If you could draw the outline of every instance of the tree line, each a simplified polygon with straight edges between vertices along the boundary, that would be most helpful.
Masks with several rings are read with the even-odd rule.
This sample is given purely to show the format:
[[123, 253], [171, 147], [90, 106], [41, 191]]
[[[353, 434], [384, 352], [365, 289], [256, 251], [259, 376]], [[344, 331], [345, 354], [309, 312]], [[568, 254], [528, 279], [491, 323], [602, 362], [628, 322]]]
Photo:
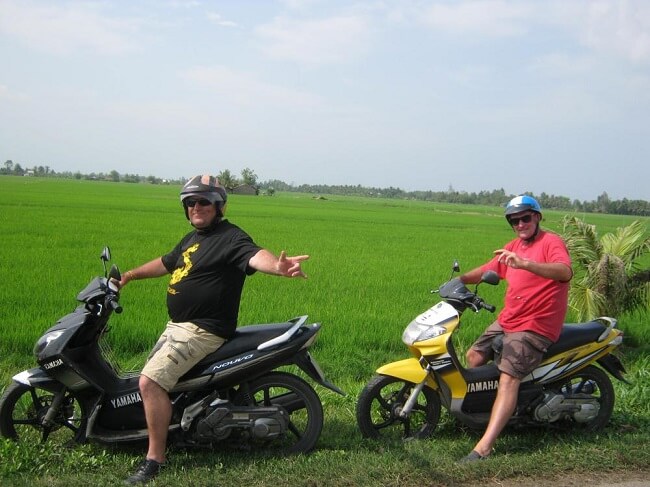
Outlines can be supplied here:
[[[436, 202], [501, 206], [516, 194], [508, 194], [501, 188], [496, 190], [475, 192], [457, 191], [451, 185], [446, 191], [407, 191], [393, 187], [384, 188], [368, 187], [360, 185], [325, 185], [291, 184], [275, 179], [260, 182], [255, 172], [249, 168], [244, 168], [239, 176], [227, 169], [221, 171], [217, 176], [222, 184], [230, 191], [241, 185], [248, 185], [254, 187], [266, 195], [272, 195], [277, 191], [306, 193], [318, 195], [335, 195], [358, 196], [381, 198], [408, 199]], [[603, 213], [638, 216], [650, 216], [650, 201], [634, 199], [611, 200], [605, 191], [593, 201], [582, 201], [564, 196], [551, 195], [544, 192], [538, 195], [531, 192], [525, 192], [538, 200], [542, 208], [591, 213]], [[0, 174], [22, 176], [56, 177], [74, 179], [106, 180], [116, 182], [160, 184], [183, 184], [188, 178], [166, 179], [153, 176], [143, 176], [135, 174], [121, 174], [114, 170], [107, 173], [56, 172], [48, 166], [36, 166], [27, 169], [8, 159], [0, 170]]]
[[[259, 186], [263, 189], [272, 188], [278, 191], [290, 191], [319, 194], [334, 194], [386, 198], [409, 199], [438, 202], [495, 206], [501, 206], [515, 195], [506, 193], [503, 188], [489, 191], [472, 192], [458, 191], [451, 187], [444, 191], [406, 191], [395, 187], [384, 188], [366, 187], [359, 185], [293, 185], [277, 180], [265, 181]], [[650, 216], [650, 202], [643, 200], [632, 200], [625, 198], [621, 200], [612, 200], [605, 191], [594, 201], [582, 201], [562, 196], [550, 195], [544, 192], [538, 195], [528, 191], [524, 193], [535, 197], [543, 208], [590, 213], [603, 213], [638, 216]]]
[[[79, 171], [73, 172], [68, 171], [60, 172], [56, 172], [48, 166], [35, 166], [31, 168], [24, 168], [18, 163], [14, 164], [12, 160], [7, 160], [0, 169], [0, 175], [30, 176], [45, 177], [54, 177], [70, 179], [100, 180], [105, 181], [135, 183], [166, 184], [184, 184], [189, 178], [185, 177], [173, 178], [161, 178], [153, 175], [143, 176], [136, 174], [121, 174], [117, 171], [113, 170], [108, 173], [99, 172], [83, 173]], [[246, 167], [240, 172], [240, 178], [227, 169], [222, 171], [216, 175], [223, 186], [230, 190], [242, 185], [249, 185], [259, 189], [258, 177], [252, 169]]]

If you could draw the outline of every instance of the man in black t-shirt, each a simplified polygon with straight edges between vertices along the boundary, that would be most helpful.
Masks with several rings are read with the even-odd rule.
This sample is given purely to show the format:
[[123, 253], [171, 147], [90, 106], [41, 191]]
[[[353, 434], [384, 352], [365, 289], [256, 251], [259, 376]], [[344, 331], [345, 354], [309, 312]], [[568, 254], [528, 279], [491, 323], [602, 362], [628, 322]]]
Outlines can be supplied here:
[[301, 268], [301, 262], [310, 257], [306, 255], [289, 257], [282, 251], [279, 257], [256, 245], [247, 233], [224, 219], [227, 196], [225, 189], [214, 176], [202, 175], [190, 179], [181, 189], [181, 200], [186, 216], [194, 228], [176, 246], [171, 252], [126, 272], [119, 285], [123, 286], [132, 280], [150, 278], [171, 274], [167, 295], [167, 304], [170, 321], [153, 349], [141, 374], [139, 383], [149, 434], [149, 445], [147, 455], [134, 474], [125, 481], [130, 484], [147, 482], [156, 476], [165, 460], [165, 449], [172, 408], [168, 393], [180, 378], [204, 357], [216, 350], [235, 333], [241, 295], [246, 276], [258, 271], [273, 275], [289, 277], [306, 277]]

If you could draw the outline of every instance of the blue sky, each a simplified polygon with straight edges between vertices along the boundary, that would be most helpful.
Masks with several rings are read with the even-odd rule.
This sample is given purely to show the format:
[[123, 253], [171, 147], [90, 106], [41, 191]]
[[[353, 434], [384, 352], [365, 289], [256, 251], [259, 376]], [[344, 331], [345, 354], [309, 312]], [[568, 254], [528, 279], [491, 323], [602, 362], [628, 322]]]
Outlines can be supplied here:
[[530, 191], [593, 201], [605, 190], [612, 199], [650, 199], [650, 2], [645, 0], [451, 1], [404, 0], [332, 1], [308, 0], [252, 1], [64, 1], [0, 0], [0, 162], [10, 159], [24, 167], [48, 166], [57, 171], [117, 172], [178, 178], [228, 169], [237, 175], [245, 166], [254, 169], [260, 180], [277, 179], [296, 184], [347, 184], [420, 190], [482, 191], [502, 188], [511, 193]]

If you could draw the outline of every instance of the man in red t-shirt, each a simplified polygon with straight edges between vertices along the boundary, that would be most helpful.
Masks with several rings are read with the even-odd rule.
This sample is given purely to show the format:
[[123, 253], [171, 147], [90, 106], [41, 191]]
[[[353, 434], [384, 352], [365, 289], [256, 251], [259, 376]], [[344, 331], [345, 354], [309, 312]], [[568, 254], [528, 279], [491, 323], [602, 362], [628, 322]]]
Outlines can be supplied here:
[[567, 309], [569, 282], [572, 277], [571, 261], [565, 244], [559, 236], [542, 230], [539, 225], [542, 218], [541, 207], [535, 199], [527, 195], [514, 197], [507, 205], [505, 215], [517, 236], [503, 248], [494, 251], [495, 257], [487, 263], [461, 276], [460, 280], [466, 284], [479, 283], [482, 273], [491, 269], [508, 282], [504, 306], [495, 323], [489, 326], [466, 353], [469, 367], [476, 367], [484, 364], [493, 358], [492, 341], [497, 336], [503, 335], [503, 349], [498, 365], [500, 377], [498, 390], [486, 431], [469, 455], [460, 460], [466, 462], [484, 459], [488, 457], [497, 438], [515, 410], [521, 380], [539, 365], [547, 348], [559, 338]]

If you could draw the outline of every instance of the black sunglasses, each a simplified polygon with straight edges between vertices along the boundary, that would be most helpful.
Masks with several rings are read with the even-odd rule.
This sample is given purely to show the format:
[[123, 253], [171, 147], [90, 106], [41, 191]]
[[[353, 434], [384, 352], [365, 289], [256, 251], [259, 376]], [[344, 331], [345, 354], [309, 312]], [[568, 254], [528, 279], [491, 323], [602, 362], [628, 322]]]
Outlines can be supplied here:
[[509, 217], [508, 220], [511, 226], [517, 226], [520, 222], [527, 223], [531, 222], [533, 214], [528, 214], [521, 217]]
[[189, 199], [184, 201], [185, 206], [188, 207], [193, 207], [197, 204], [204, 207], [212, 204], [212, 202], [206, 199]]

